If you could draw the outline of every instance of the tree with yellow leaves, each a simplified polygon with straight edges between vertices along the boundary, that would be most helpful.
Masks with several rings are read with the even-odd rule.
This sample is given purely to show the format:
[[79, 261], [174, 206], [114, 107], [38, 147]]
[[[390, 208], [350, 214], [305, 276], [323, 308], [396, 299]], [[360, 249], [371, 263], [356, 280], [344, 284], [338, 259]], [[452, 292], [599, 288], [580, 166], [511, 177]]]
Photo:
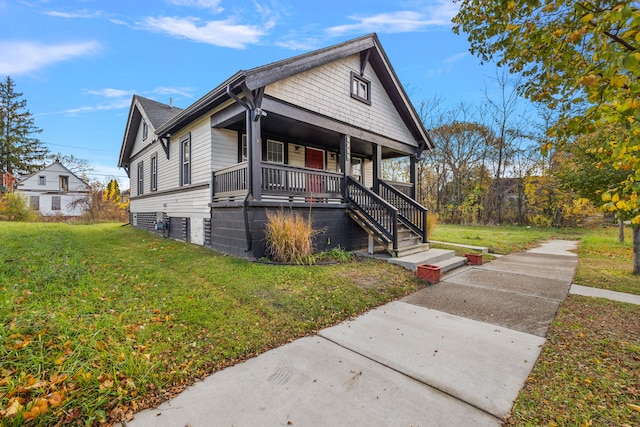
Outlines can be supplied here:
[[551, 131], [558, 149], [564, 149], [578, 137], [611, 128], [617, 129], [605, 137], [594, 139], [588, 151], [598, 154], [599, 163], [626, 173], [621, 181], [601, 189], [603, 208], [631, 221], [633, 227], [634, 249], [634, 274], [640, 274], [640, 141], [640, 12], [638, 2], [602, 0], [579, 1], [563, 0], [542, 2], [538, 0], [459, 0], [460, 10], [454, 20], [454, 31], [467, 33], [471, 46], [470, 51], [486, 61], [492, 60], [523, 76], [523, 83], [520, 88], [521, 93], [533, 101], [542, 103], [559, 112], [560, 119]]

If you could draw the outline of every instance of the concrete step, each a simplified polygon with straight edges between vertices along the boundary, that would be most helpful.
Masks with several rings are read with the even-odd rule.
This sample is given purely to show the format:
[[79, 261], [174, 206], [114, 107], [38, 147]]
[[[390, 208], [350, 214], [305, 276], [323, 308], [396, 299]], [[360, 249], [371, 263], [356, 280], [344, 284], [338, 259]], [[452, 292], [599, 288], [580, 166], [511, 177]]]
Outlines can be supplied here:
[[399, 244], [399, 247], [397, 251], [397, 257], [393, 259], [402, 258], [416, 254], [424, 253], [429, 250], [429, 243], [419, 243], [409, 246], [403, 246]]
[[444, 273], [466, 265], [467, 265], [467, 259], [464, 257], [455, 256], [455, 257], [442, 261], [434, 263], [441, 268], [441, 273]]
[[397, 257], [387, 260], [391, 263], [400, 265], [410, 270], [414, 271], [417, 269], [417, 265], [424, 264], [436, 264], [455, 257], [455, 251], [451, 250], [435, 249], [429, 249], [429, 250]]

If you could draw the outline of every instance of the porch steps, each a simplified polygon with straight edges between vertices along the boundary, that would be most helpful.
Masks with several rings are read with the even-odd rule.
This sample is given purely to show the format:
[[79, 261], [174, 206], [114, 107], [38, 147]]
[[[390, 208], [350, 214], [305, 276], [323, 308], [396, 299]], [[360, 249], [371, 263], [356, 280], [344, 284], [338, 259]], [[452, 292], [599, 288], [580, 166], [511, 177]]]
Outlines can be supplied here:
[[369, 234], [369, 236], [383, 246], [385, 250], [395, 257], [401, 257], [423, 252], [429, 249], [429, 243], [422, 243], [421, 238], [401, 223], [399, 222], [397, 226], [398, 240], [398, 246], [397, 250], [393, 250], [393, 243], [388, 239], [382, 237], [373, 232], [375, 226], [363, 216], [354, 211], [350, 210], [349, 215], [359, 226]]
[[467, 264], [467, 261], [465, 257], [456, 256], [454, 250], [436, 249], [430, 249], [421, 252], [399, 257], [393, 257], [388, 259], [389, 263], [400, 265], [410, 270], [415, 271], [418, 265], [425, 264], [436, 265], [440, 267], [442, 274]]

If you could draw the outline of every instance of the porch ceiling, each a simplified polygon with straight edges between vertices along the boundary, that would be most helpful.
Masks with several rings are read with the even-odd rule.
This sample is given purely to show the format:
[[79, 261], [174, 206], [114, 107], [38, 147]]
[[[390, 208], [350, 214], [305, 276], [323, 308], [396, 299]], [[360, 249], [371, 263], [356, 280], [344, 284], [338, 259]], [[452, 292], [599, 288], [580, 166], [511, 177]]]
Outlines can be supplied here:
[[[279, 141], [314, 147], [331, 151], [339, 152], [341, 135], [339, 132], [304, 122], [272, 112], [268, 112], [266, 117], [261, 118], [263, 139], [275, 139]], [[352, 154], [358, 154], [370, 158], [373, 154], [373, 147], [371, 142], [359, 138], [351, 137], [351, 148]], [[246, 132], [244, 118], [244, 114], [237, 116], [237, 120], [225, 127], [241, 132]], [[407, 156], [407, 153], [402, 153], [387, 147], [382, 147], [382, 158], [390, 158]]]

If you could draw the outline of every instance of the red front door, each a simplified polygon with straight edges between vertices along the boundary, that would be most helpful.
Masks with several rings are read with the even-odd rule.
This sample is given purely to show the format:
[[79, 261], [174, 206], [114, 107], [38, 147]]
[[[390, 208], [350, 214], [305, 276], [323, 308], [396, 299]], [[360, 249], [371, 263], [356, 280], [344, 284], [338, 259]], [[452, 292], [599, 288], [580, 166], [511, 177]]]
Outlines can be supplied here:
[[[305, 151], [305, 165], [307, 168], [320, 169], [324, 169], [324, 151], [307, 147]], [[322, 176], [307, 175], [307, 192], [312, 193], [320, 193], [324, 192], [322, 188]], [[308, 201], [314, 201], [313, 199]]]
[[311, 148], [306, 148], [305, 153], [305, 166], [308, 168], [320, 169], [324, 169], [324, 152], [325, 151]]

